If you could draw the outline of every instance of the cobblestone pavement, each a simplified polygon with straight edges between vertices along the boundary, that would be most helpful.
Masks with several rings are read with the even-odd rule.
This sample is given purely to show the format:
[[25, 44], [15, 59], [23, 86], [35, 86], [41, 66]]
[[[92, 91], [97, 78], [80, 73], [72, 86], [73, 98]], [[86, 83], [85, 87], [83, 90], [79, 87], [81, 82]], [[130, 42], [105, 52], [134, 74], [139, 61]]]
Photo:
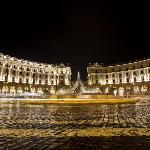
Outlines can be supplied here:
[[[149, 131], [150, 123], [150, 101], [147, 100], [146, 102], [143, 101], [139, 103], [135, 104], [129, 104], [107, 105], [91, 104], [85, 105], [25, 105], [17, 103], [15, 104], [0, 104], [0, 149], [89, 149], [110, 149], [114, 147], [121, 148], [121, 143], [126, 147], [138, 149], [138, 147], [145, 149], [150, 149], [150, 129]], [[124, 138], [119, 138], [114, 129], [118, 130], [119, 129], [126, 131], [130, 129], [135, 131], [135, 132], [130, 132], [130, 134], [123, 134]], [[113, 129], [113, 134], [103, 134], [101, 130], [108, 131], [109, 129]], [[133, 137], [124, 137], [127, 135], [135, 136]], [[96, 135], [103, 135], [103, 138]], [[84, 130], [85, 134], [81, 134]], [[111, 147], [106, 145], [113, 145]], [[93, 133], [93, 129], [96, 129]], [[136, 133], [138, 128], [138, 134]], [[143, 133], [143, 128], [145, 130]], [[111, 137], [114, 136], [114, 139]], [[145, 143], [147, 146], [146, 148]]]

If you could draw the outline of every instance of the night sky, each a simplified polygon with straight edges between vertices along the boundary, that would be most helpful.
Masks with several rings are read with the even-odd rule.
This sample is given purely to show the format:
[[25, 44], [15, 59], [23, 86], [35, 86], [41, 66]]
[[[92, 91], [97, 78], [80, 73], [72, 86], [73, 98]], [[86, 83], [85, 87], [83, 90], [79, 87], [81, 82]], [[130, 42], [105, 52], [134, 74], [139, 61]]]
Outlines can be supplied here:
[[149, 8], [149, 4], [142, 1], [128, 1], [111, 1], [95, 2], [93, 1], [84, 3], [80, 1], [79, 2], [71, 0], [72, 1], [56, 1], [48, 3], [18, 3], [19, 4], [9, 3], [0, 5], [0, 52], [6, 54], [20, 58], [46, 63], [65, 63], [69, 62], [72, 68], [73, 78], [74, 80], [78, 69], [81, 73], [82, 80], [86, 80], [86, 67], [89, 62], [99, 62], [107, 65], [116, 63], [132, 61], [139, 59], [148, 58], [150, 55], [150, 25], [149, 21], [150, 15]]

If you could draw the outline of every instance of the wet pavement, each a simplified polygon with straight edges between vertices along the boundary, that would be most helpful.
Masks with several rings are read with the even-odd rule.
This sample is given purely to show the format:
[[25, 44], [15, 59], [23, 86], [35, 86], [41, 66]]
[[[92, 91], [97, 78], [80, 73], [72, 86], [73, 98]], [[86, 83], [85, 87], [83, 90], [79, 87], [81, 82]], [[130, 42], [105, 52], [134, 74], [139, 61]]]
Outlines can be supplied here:
[[128, 149], [150, 149], [150, 100], [146, 100], [135, 104], [126, 104], [108, 105], [92, 104], [70, 105], [35, 105], [19, 104], [19, 101], [14, 104], [0, 103], [0, 149]]

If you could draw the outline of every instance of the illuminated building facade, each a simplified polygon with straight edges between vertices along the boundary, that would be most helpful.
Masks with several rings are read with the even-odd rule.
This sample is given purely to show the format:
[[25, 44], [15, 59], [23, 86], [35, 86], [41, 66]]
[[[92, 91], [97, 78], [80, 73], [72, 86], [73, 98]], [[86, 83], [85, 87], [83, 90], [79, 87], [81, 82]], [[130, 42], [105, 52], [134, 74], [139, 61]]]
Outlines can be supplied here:
[[29, 92], [49, 93], [55, 89], [60, 86], [69, 86], [71, 83], [71, 69], [68, 63], [66, 66], [63, 64], [58, 65], [38, 63], [37, 62], [33, 62], [26, 60], [20, 59], [6, 55], [0, 53], [0, 92], [3, 93], [21, 93], [26, 91]]
[[88, 82], [88, 86], [97, 86], [103, 88], [106, 94], [110, 87], [119, 90], [129, 91], [134, 93], [149, 92], [150, 88], [150, 59], [145, 59], [147, 60], [138, 61], [130, 63], [117, 65], [107, 66], [97, 64], [99, 63], [89, 64], [87, 68], [88, 79], [87, 84]]

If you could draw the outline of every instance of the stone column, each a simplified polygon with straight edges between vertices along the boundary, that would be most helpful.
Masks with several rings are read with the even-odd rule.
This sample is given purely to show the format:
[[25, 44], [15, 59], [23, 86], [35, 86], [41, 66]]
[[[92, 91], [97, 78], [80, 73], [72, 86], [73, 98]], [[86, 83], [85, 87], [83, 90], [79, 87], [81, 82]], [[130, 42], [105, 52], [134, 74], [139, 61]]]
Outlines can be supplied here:
[[8, 82], [12, 82], [12, 78], [11, 69], [9, 67], [8, 71], [9, 69], [8, 74]]
[[32, 84], [33, 83], [32, 76], [32, 72], [30, 70], [29, 75], [29, 84]]
[[1, 69], [1, 73], [0, 78], [1, 81], [5, 81], [3, 79], [3, 71], [4, 69], [2, 65]]
[[16, 83], [19, 83], [19, 72], [21, 71], [16, 70], [16, 81], [15, 79]]
[[148, 77], [148, 68], [144, 68], [144, 81], [148, 81], [149, 80]]
[[133, 83], [134, 81], [133, 74], [133, 70], [131, 70], [130, 73], [130, 83]]
[[47, 76], [47, 80], [49, 86], [50, 84], [50, 74], [48, 72]]

